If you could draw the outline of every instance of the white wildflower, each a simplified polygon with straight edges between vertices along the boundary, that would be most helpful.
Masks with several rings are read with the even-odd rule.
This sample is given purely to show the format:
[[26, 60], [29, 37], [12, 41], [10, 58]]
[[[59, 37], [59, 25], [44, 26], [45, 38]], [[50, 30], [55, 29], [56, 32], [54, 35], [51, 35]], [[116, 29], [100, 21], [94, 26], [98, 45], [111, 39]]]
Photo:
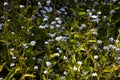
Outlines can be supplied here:
[[58, 24], [54, 25], [58, 28], [61, 26]]
[[39, 69], [38, 66], [34, 66], [34, 69], [37, 70]]
[[8, 2], [4, 2], [4, 4], [2, 5], [7, 6], [8, 4]]
[[58, 20], [56, 21], [60, 20], [60, 17], [56, 17], [55, 20]]
[[51, 66], [52, 64], [52, 63], [48, 61], [47, 63], [46, 61], [46, 66]]
[[78, 69], [75, 65], [73, 68], [74, 71], [77, 71]]
[[16, 57], [17, 56], [12, 56], [12, 60], [13, 58], [15, 61]]
[[59, 53], [55, 53], [55, 56], [59, 57], [61, 55]]
[[65, 60], [69, 59], [65, 56], [62, 58]]
[[58, 38], [57, 36], [55, 40], [57, 41], [61, 41], [63, 37], [62, 36], [58, 36]]
[[15, 64], [13, 63], [11, 63], [10, 66], [11, 67], [15, 66]]
[[97, 76], [97, 75], [96, 71], [95, 73], [92, 73], [92, 76]]
[[103, 42], [101, 40], [97, 40], [97, 44], [101, 44]]
[[51, 23], [52, 25], [56, 24], [56, 21], [52, 21]]
[[49, 20], [48, 19], [48, 17], [46, 17], [42, 20], [45, 21]]
[[78, 61], [77, 63], [78, 65], [82, 65], [82, 61]]
[[99, 17], [96, 15], [91, 15], [93, 16], [89, 16], [94, 19]]
[[45, 69], [43, 73], [46, 74], [49, 72], [46, 70]]
[[30, 44], [34, 46], [36, 43], [36, 41], [31, 41]]
[[20, 8], [25, 8], [25, 6], [23, 5], [19, 5]]
[[62, 73], [65, 75], [67, 75], [67, 72], [65, 71]]
[[98, 55], [94, 55], [94, 59], [97, 60], [98, 59]]

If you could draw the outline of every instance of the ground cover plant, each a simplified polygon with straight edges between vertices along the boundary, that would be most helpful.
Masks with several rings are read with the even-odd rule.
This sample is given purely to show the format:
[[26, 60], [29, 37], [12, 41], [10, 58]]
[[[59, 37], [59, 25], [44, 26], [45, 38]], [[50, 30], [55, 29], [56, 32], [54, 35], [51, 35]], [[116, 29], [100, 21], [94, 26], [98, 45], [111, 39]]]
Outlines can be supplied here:
[[120, 78], [120, 38], [120, 0], [5, 0], [0, 2], [0, 80], [119, 80]]

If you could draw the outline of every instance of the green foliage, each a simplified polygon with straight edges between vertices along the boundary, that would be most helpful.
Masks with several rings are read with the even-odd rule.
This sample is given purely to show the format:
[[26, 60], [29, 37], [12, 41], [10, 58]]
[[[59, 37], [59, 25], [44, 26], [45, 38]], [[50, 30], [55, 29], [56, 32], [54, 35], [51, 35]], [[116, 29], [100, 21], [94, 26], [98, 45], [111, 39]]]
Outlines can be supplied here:
[[8, 2], [2, 2], [1, 0], [0, 7], [2, 8], [0, 11], [0, 69], [0, 79], [9, 80], [37, 80], [35, 79], [42, 80], [107, 80], [113, 80], [120, 79], [120, 50], [120, 18], [119, 20], [120, 14], [120, 6], [119, 8], [120, 1], [116, 0], [117, 1], [111, 0], [107, 2], [105, 1], [96, 1], [90, 0], [92, 1], [82, 0], [63, 0], [65, 1], [57, 0], [22, 0], [24, 1], [18, 0], [11, 0]]

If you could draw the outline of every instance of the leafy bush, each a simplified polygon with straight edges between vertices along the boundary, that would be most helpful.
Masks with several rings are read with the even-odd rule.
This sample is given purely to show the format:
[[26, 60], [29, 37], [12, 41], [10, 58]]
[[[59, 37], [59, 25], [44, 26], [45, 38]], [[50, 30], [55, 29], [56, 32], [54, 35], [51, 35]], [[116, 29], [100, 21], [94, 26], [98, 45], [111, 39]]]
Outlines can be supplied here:
[[86, 0], [66, 0], [62, 1], [58, 0], [11, 0], [4, 2], [1, 1], [0, 6], [1, 7], [0, 14], [0, 32], [1, 30], [0, 37], [0, 80], [4, 79], [5, 80], [36, 80], [34, 79], [41, 80], [84, 80], [82, 79], [91, 80], [102, 80], [111, 79], [109, 80], [119, 79], [120, 75], [120, 55], [119, 57], [120, 49], [120, 40], [119, 42], [120, 36], [120, 18], [119, 20], [120, 14], [120, 4], [119, 0], [112, 0], [108, 1], [106, 0], [102, 1]]

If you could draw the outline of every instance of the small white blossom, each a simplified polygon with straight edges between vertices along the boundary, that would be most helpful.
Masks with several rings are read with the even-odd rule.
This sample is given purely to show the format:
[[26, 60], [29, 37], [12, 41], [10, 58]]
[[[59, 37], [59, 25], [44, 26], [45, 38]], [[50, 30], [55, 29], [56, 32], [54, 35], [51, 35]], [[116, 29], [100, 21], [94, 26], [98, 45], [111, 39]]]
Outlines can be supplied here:
[[97, 12], [98, 15], [102, 15], [101, 14], [100, 10], [99, 12]]
[[30, 44], [34, 46], [36, 43], [36, 41], [31, 41]]
[[104, 46], [103, 49], [105, 50], [109, 50], [109, 47], [108, 46]]
[[116, 13], [115, 10], [111, 10], [110, 13], [111, 14]]
[[51, 66], [52, 64], [52, 63], [48, 61], [47, 63], [46, 61], [46, 66]]
[[11, 67], [15, 66], [15, 64], [13, 63], [11, 63], [10, 66]]
[[59, 14], [63, 13], [59, 10], [57, 10], [57, 13]]
[[48, 24], [45, 24], [44, 27], [47, 28], [48, 28]]
[[48, 19], [48, 17], [46, 17], [42, 20], [45, 21], [49, 20]]
[[45, 29], [45, 27], [41, 25], [38, 27], [41, 29]]
[[96, 32], [95, 32], [91, 32], [95, 35], [99, 34]]
[[106, 26], [110, 26], [110, 23], [107, 23]]
[[94, 19], [99, 17], [96, 15], [91, 15], [93, 16], [89, 16]]
[[48, 5], [50, 5], [51, 1], [52, 0], [47, 0], [46, 3]]
[[101, 40], [97, 40], [97, 44], [101, 44], [103, 42]]
[[98, 59], [98, 55], [94, 55], [94, 59], [98, 60], [96, 59]]
[[57, 21], [58, 24], [62, 24], [62, 21], [60, 20]]
[[50, 34], [52, 33], [48, 33], [49, 36], [53, 38], [56, 34], [57, 33]]
[[33, 34], [32, 32], [31, 36], [35, 36], [34, 32]]
[[111, 38], [110, 37], [108, 41], [110, 42], [113, 42], [114, 40], [114, 38], [112, 37]]
[[118, 43], [119, 41], [120, 40], [115, 40], [115, 43]]
[[74, 71], [77, 71], [78, 69], [75, 65], [73, 68]]
[[8, 4], [8, 2], [4, 2], [4, 4], [2, 5], [7, 6]]
[[81, 26], [86, 27], [86, 24], [82, 24]]
[[56, 21], [60, 20], [60, 17], [56, 17], [55, 20], [58, 20]]
[[62, 73], [65, 75], [67, 75], [67, 72], [65, 71]]
[[54, 29], [54, 25], [53, 27], [51, 24], [50, 29]]
[[62, 75], [61, 80], [65, 80], [65, 76], [63, 76]]
[[29, 47], [25, 42], [23, 45], [24, 48], [28, 48]]
[[54, 55], [59, 57], [61, 55], [58, 53], [54, 53], [56, 54]]
[[62, 53], [62, 50], [57, 51], [60, 53]]
[[82, 65], [82, 61], [78, 61], [77, 63], [78, 65]]
[[36, 60], [36, 57], [32, 57], [32, 60]]
[[39, 69], [38, 66], [34, 66], [34, 69], [37, 70]]
[[69, 59], [65, 56], [62, 58], [65, 60]]
[[58, 24], [54, 25], [58, 28], [61, 26]]
[[23, 5], [19, 5], [20, 8], [25, 8], [25, 6]]
[[47, 44], [50, 42], [46, 41], [43, 43], [47, 45]]
[[92, 73], [92, 76], [97, 76], [97, 75], [96, 71], [95, 73]]
[[92, 16], [92, 12], [89, 12], [88, 15], [91, 16]]
[[62, 36], [58, 36], [58, 38], [57, 36], [55, 40], [58, 41], [62, 40], [63, 37]]
[[46, 74], [49, 72], [46, 70], [45, 69], [43, 73]]
[[120, 52], [120, 48], [117, 48], [115, 49], [118, 54]]
[[90, 9], [87, 9], [86, 12], [90, 13], [91, 12]]
[[13, 51], [16, 49], [12, 48], [9, 50]]
[[109, 45], [110, 48], [115, 49], [116, 49], [116, 46], [112, 45]]
[[12, 60], [13, 58], [15, 61], [16, 57], [17, 56], [12, 56]]
[[13, 35], [16, 33], [12, 32], [10, 33]]
[[56, 21], [52, 21], [51, 23], [52, 25], [56, 24]]
[[26, 28], [23, 26], [21, 26], [21, 28]]
[[9, 22], [12, 20], [10, 19], [6, 20]]
[[53, 10], [53, 8], [51, 7], [46, 7], [46, 11], [48, 12], [52, 12]]
[[0, 79], [0, 80], [4, 80], [1, 76]]

